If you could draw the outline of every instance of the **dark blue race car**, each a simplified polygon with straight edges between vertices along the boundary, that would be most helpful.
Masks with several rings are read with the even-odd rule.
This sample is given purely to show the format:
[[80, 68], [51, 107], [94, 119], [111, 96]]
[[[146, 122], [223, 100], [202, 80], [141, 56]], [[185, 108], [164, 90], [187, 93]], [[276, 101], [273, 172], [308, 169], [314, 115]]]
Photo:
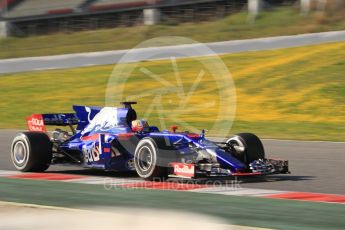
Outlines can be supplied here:
[[[205, 131], [198, 134], [186, 132], [176, 132], [177, 127], [172, 127], [172, 131], [161, 131], [155, 126], [149, 126], [146, 120], [137, 120], [137, 115], [132, 106], [136, 102], [123, 102], [123, 108], [102, 107], [73, 106], [75, 113], [47, 114], [34, 114], [27, 118], [29, 131], [20, 133], [14, 138], [11, 148], [11, 158], [14, 165], [18, 170], [25, 172], [38, 172], [45, 171], [52, 164], [71, 164], [89, 168], [94, 168], [109, 171], [136, 171], [139, 176], [148, 180], [160, 179], [169, 177], [190, 178], [217, 176], [244, 176], [289, 173], [288, 161], [266, 159], [263, 145], [256, 135], [248, 133], [238, 134], [222, 142], [215, 142], [205, 138]], [[58, 126], [70, 126], [71, 132], [59, 129], [49, 133], [45, 130], [47, 125]]]

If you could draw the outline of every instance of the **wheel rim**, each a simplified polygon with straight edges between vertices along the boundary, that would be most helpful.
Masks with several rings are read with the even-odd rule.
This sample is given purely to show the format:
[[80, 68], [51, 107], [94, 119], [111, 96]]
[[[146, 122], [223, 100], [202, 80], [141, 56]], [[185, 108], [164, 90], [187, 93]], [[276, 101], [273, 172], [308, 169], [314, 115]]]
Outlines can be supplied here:
[[13, 159], [16, 165], [21, 165], [26, 161], [27, 157], [27, 150], [24, 143], [20, 141], [19, 141], [14, 145], [13, 152]]
[[150, 170], [153, 162], [153, 156], [152, 151], [149, 147], [145, 146], [144, 146], [140, 148], [138, 152], [137, 164], [140, 170], [144, 172]]
[[226, 142], [231, 145], [238, 155], [242, 155], [246, 150], [244, 143], [236, 136], [236, 137], [231, 138]]

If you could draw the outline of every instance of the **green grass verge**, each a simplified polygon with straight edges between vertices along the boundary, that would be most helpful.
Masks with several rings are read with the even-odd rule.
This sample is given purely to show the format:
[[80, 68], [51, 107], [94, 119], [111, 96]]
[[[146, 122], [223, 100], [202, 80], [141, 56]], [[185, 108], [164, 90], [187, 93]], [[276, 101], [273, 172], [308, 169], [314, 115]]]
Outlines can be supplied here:
[[[345, 141], [345, 80], [344, 76], [345, 68], [345, 42], [335, 43], [277, 50], [224, 55], [222, 59], [231, 72], [236, 87], [237, 101], [236, 116], [231, 133], [251, 131], [257, 133], [262, 137], [292, 139]], [[93, 105], [105, 105], [105, 92], [108, 80], [114, 66], [98, 66], [72, 69], [22, 73], [4, 75], [0, 77], [0, 106], [1, 110], [0, 119], [0, 128], [26, 128], [24, 117], [34, 113], [63, 112], [71, 111], [72, 104]], [[206, 70], [204, 76], [190, 97], [179, 99], [175, 91], [176, 81], [171, 62], [167, 60], [128, 64], [135, 67], [126, 83], [120, 83], [110, 87], [115, 96], [119, 94], [118, 90], [123, 86], [124, 92], [121, 99], [144, 93], [154, 89], [163, 90], [162, 103], [164, 107], [158, 112], [154, 110], [151, 114], [144, 114], [148, 109], [149, 105], [156, 105], [152, 101], [155, 95], [140, 98], [136, 107], [139, 117], [148, 118], [151, 124], [161, 126], [164, 122], [167, 127], [177, 122], [172, 117], [189, 124], [180, 124], [180, 130], [188, 129], [192, 126], [199, 130], [203, 128], [211, 129], [214, 123], [221, 124], [218, 131], [208, 135], [227, 135], [226, 125], [228, 121], [227, 113], [223, 112], [225, 108], [220, 106], [218, 92], [220, 87], [215, 81], [214, 76]], [[192, 58], [176, 60], [184, 90], [190, 90], [202, 66], [198, 61]], [[141, 67], [151, 71], [173, 85], [168, 87], [140, 72]], [[182, 102], [186, 102], [186, 107], [181, 107], [176, 105]], [[202, 57], [206, 61], [213, 60], [213, 57]], [[222, 80], [231, 79], [227, 74]], [[215, 104], [208, 105], [208, 101]]]
[[297, 9], [289, 8], [279, 8], [274, 10], [261, 13], [258, 17], [255, 23], [248, 23], [247, 18], [248, 16], [246, 12], [236, 13], [227, 17], [213, 21], [175, 25], [138, 26], [127, 28], [121, 28], [107, 29], [92, 31], [69, 33], [60, 33], [44, 36], [34, 36], [23, 38], [16, 38], [0, 39], [0, 58], [7, 58], [48, 55], [95, 51], [113, 50], [132, 48], [142, 41], [161, 36], [181, 36], [190, 38], [200, 42], [222, 41], [226, 40], [252, 38], [283, 35], [290, 35], [304, 33], [328, 31], [345, 29], [345, 22], [343, 12], [328, 14], [312, 13], [308, 16], [302, 16]]
[[188, 192], [161, 191], [153, 190], [131, 189], [119, 189], [106, 190], [101, 186], [69, 183], [0, 178], [0, 200], [5, 201], [28, 203], [64, 207], [83, 207], [88, 208], [104, 206], [107, 207], [133, 207], [146, 208], [165, 209], [188, 212], [192, 212], [209, 215], [224, 219], [224, 221], [232, 224], [259, 227], [282, 229], [342, 229], [345, 224], [344, 216], [345, 212], [344, 205], [340, 204], [332, 204], [269, 199], [263, 198], [229, 196], [210, 194], [203, 194]]

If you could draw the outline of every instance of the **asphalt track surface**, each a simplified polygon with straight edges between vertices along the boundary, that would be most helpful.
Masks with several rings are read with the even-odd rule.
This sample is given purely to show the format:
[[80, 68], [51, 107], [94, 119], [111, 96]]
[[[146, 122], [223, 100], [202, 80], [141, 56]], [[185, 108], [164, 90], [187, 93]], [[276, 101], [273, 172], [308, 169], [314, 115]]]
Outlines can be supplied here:
[[[345, 142], [318, 142], [279, 140], [263, 140], [267, 157], [284, 159], [288, 159], [290, 164], [290, 169], [292, 173], [287, 175], [274, 175], [266, 177], [252, 178], [248, 178], [242, 179], [241, 187], [246, 188], [256, 188], [289, 191], [314, 192], [337, 194], [344, 194], [345, 188], [344, 180], [345, 176], [344, 168], [345, 162]], [[15, 170], [10, 160], [10, 146], [13, 138], [18, 131], [6, 130], [0, 131], [0, 170]], [[88, 175], [93, 176], [112, 176], [120, 178], [123, 177], [137, 177], [133, 174], [125, 174], [125, 175], [113, 173], [96, 171], [73, 167], [61, 166], [51, 166], [47, 171]]]
[[[264, 38], [243, 40], [219, 42], [202, 44], [192, 44], [172, 46], [144, 48], [132, 50], [125, 50], [111, 51], [71, 54], [51, 56], [36, 57], [9, 59], [0, 60], [0, 74], [9, 73], [29, 71], [34, 71], [52, 69], [61, 69], [88, 66], [114, 64], [119, 62], [124, 55], [130, 53], [130, 57], [120, 62], [135, 62], [143, 60], [153, 60], [168, 59], [173, 56], [177, 58], [211, 55], [217, 54], [236, 53], [248, 51], [255, 51], [302, 46], [309, 45], [332, 42], [345, 41], [345, 31], [335, 31], [333, 32], [328, 32], [287, 36]], [[210, 50], [203, 50], [205, 44]]]

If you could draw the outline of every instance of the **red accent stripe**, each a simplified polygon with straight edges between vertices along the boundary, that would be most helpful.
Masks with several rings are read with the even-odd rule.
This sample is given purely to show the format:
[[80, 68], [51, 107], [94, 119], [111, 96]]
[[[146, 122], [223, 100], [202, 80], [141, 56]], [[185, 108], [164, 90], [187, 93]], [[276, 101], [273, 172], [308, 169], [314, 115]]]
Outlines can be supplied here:
[[85, 176], [75, 175], [66, 174], [52, 173], [22, 173], [24, 174], [19, 174], [11, 176], [8, 177], [11, 178], [26, 179], [43, 180], [47, 180], [58, 181], [65, 180], [78, 179], [85, 178]]
[[263, 175], [263, 173], [259, 172], [252, 173], [248, 172], [250, 173], [242, 172], [236, 172], [238, 173], [233, 173], [232, 176], [254, 176]]
[[264, 197], [269, 198], [280, 199], [299, 200], [304, 201], [323, 202], [324, 202], [345, 203], [345, 197], [344, 195], [324, 194], [318, 193], [298, 192], [289, 192], [287, 193], [270, 195]]
[[83, 141], [90, 140], [98, 140], [99, 138], [99, 134], [93, 134], [93, 135], [81, 137], [81, 140], [85, 140]]
[[137, 182], [139, 183], [135, 183], [120, 185], [120, 187], [129, 188], [143, 188], [148, 189], [167, 190], [191, 190], [209, 187], [206, 185], [193, 184], [183, 183], [163, 182]]
[[198, 138], [201, 136], [198, 134], [194, 133], [190, 133], [186, 135], [189, 136], [187, 137], [194, 139], [194, 138]]

